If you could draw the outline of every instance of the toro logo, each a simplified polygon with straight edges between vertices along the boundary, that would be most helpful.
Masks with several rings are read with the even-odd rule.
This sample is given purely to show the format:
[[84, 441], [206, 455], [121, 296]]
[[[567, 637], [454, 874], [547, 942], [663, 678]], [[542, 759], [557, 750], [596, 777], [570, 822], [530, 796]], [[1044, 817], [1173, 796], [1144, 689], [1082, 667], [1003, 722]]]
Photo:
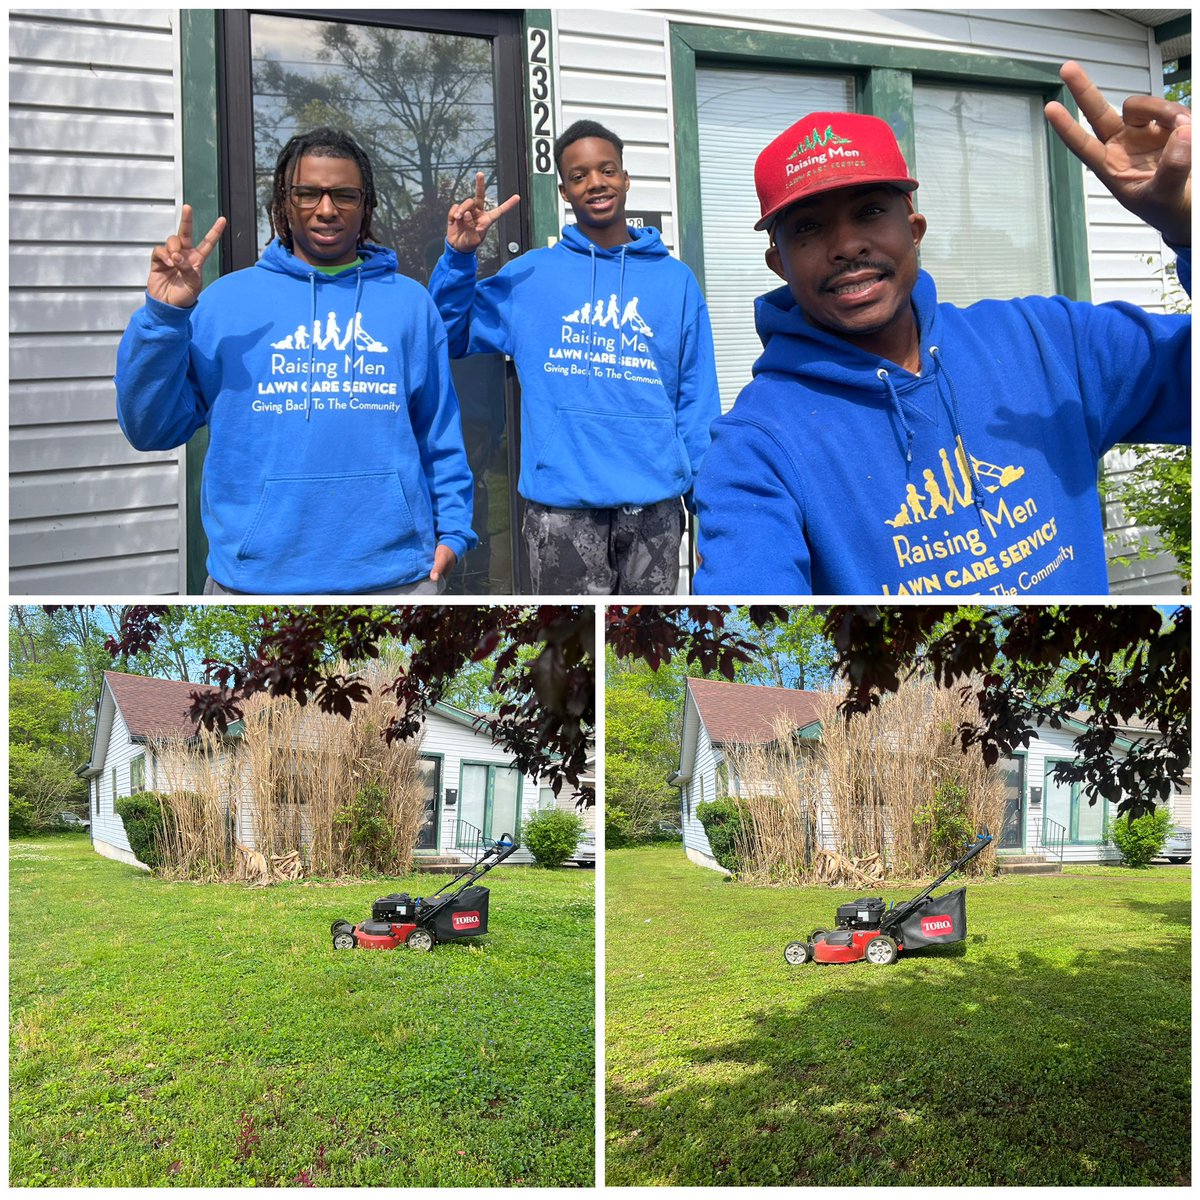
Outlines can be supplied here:
[[925, 917], [921, 918], [921, 931], [923, 935], [929, 937], [944, 936], [953, 933], [953, 921], [947, 914], [937, 916]]
[[475, 928], [479, 927], [481, 923], [479, 911], [452, 913], [452, 926], [454, 930], [458, 931]]

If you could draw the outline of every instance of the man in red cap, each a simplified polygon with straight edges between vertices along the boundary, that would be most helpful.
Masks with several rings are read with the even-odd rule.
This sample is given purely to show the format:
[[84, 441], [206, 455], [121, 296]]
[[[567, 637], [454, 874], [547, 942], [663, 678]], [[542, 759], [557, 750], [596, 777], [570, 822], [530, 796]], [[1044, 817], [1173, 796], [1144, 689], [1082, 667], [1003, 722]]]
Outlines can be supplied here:
[[[886, 122], [854, 113], [812, 113], [761, 151], [755, 173], [769, 266], [787, 284], [757, 301], [756, 322], [765, 350], [732, 411], [717, 421], [696, 489], [701, 564], [694, 587], [701, 594], [941, 595], [1102, 594], [1109, 590], [1097, 474], [1102, 455], [1118, 442], [1190, 443], [1190, 317], [1151, 315], [1126, 304], [1088, 305], [1058, 297], [982, 302], [965, 309], [938, 303], [934, 283], [917, 262], [927, 220], [912, 205], [917, 185]], [[1126, 208], [1156, 228], [1178, 254], [1180, 280], [1190, 287], [1190, 112], [1183, 106], [1152, 97], [1130, 97], [1118, 115], [1076, 63], [1066, 63], [1060, 73], [1096, 134], [1088, 134], [1059, 103], [1045, 109], [1055, 132]]]

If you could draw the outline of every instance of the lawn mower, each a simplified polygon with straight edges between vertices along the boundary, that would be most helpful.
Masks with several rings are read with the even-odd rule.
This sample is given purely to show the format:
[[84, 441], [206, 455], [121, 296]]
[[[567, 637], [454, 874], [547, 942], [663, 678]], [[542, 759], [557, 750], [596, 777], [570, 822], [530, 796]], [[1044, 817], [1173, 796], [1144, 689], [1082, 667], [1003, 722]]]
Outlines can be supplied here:
[[438, 943], [487, 933], [489, 888], [475, 885], [478, 879], [511, 855], [518, 848], [509, 833], [489, 846], [478, 860], [432, 895], [424, 898], [394, 893], [374, 901], [370, 919], [354, 925], [344, 919], [333, 922], [331, 929], [334, 950], [356, 948], [384, 950], [404, 945], [412, 950], [429, 951]]
[[994, 840], [985, 827], [963, 855], [912, 900], [886, 907], [883, 898], [865, 898], [838, 906], [835, 930], [816, 929], [807, 940], [789, 942], [784, 951], [785, 961], [793, 965], [801, 965], [811, 960], [821, 963], [848, 963], [864, 960], [877, 965], [890, 965], [905, 949], [952, 944], [966, 938], [965, 887], [934, 898], [932, 892]]

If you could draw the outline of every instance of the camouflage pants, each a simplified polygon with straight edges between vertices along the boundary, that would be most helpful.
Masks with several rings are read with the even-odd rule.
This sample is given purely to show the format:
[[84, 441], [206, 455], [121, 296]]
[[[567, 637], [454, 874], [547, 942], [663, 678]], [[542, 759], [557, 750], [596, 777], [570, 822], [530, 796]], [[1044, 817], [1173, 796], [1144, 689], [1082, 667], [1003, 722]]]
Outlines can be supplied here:
[[672, 595], [678, 585], [680, 544], [684, 529], [684, 506], [677, 497], [643, 507], [628, 506], [597, 509], [568, 509], [548, 507], [529, 500], [526, 504], [522, 530], [529, 561], [534, 594], [551, 595]]

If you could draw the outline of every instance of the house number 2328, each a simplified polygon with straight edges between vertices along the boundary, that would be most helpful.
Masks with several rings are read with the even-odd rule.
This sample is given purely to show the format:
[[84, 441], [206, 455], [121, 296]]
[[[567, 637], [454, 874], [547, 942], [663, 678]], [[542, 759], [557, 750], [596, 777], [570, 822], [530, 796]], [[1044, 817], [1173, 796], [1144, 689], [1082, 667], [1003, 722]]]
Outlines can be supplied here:
[[553, 92], [549, 50], [549, 30], [533, 27], [527, 31], [527, 70], [531, 140], [534, 171], [540, 174], [552, 174], [554, 170], [553, 153]]

